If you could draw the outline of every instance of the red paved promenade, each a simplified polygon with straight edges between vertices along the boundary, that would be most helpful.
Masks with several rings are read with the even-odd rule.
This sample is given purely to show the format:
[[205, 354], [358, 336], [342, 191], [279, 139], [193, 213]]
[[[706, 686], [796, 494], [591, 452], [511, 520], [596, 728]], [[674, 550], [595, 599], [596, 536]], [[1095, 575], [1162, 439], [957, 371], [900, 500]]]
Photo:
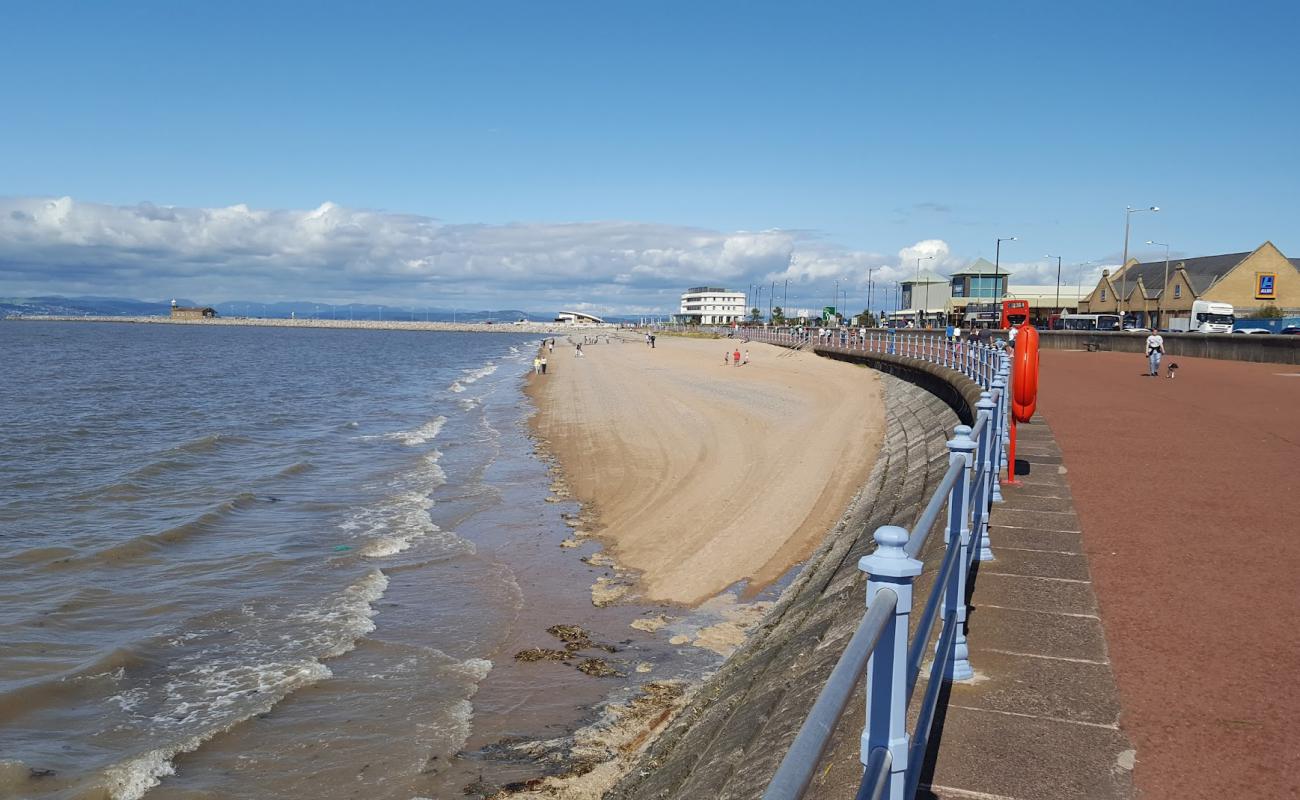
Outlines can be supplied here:
[[1145, 798], [1300, 797], [1300, 517], [1300, 374], [1300, 367], [1174, 357], [1181, 366], [1176, 379], [1143, 377], [1146, 359], [1135, 354], [1043, 351], [1040, 407], [1063, 453], [1121, 699], [1122, 725], [1138, 750], [1134, 781]]

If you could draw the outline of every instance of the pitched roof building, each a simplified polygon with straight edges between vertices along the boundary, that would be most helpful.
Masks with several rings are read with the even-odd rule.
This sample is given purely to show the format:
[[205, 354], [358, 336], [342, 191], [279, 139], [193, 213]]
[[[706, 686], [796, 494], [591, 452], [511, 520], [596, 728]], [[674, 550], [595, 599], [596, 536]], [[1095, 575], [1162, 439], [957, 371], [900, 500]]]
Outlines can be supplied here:
[[1146, 327], [1169, 327], [1169, 318], [1190, 314], [1192, 303], [1197, 300], [1230, 303], [1239, 317], [1272, 305], [1283, 310], [1300, 308], [1300, 259], [1288, 259], [1269, 241], [1252, 251], [1208, 256], [1143, 262], [1133, 259], [1114, 273], [1104, 271], [1096, 286], [1080, 304], [1080, 311], [1090, 313], [1119, 313], [1121, 308], [1130, 321]]

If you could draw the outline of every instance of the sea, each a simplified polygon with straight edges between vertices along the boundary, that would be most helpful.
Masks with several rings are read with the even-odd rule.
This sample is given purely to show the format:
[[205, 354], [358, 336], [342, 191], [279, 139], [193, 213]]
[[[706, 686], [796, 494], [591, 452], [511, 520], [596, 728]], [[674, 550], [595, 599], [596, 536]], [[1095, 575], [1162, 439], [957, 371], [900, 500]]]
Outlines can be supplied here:
[[580, 624], [617, 647], [624, 674], [663, 655], [651, 638], [627, 627], [642, 608], [593, 609], [588, 586], [603, 572], [558, 545], [578, 507], [547, 494], [553, 474], [527, 434], [530, 404], [521, 391], [540, 337], [521, 334], [33, 322], [0, 323], [0, 798], [367, 798], [464, 797], [462, 786], [491, 766], [467, 756], [503, 737], [553, 735], [572, 727], [611, 687], [562, 664], [518, 664], [511, 654], [524, 646], [557, 646], [544, 630], [553, 623]]

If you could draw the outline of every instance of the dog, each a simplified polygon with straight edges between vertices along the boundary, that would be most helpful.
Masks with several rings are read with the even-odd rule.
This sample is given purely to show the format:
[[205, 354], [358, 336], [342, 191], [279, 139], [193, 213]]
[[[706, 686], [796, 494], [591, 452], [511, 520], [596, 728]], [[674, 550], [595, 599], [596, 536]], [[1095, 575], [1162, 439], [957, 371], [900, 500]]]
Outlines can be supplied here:
[[1176, 377], [1176, 373], [1180, 366], [1175, 362], [1170, 362], [1167, 368], [1167, 372], [1168, 378], [1172, 379]]

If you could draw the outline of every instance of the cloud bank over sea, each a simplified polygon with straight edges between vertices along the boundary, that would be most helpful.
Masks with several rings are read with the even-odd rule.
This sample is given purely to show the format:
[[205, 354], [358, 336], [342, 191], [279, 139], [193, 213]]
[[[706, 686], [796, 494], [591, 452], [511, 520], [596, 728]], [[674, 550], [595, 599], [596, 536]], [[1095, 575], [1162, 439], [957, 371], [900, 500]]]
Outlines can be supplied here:
[[[724, 232], [686, 226], [622, 221], [555, 223], [451, 224], [427, 216], [348, 208], [327, 202], [312, 210], [268, 210], [239, 205], [217, 208], [182, 208], [145, 203], [123, 206], [56, 198], [0, 198], [0, 281], [6, 294], [94, 294], [148, 297], [187, 296], [205, 303], [250, 297], [379, 302], [398, 305], [548, 308], [570, 307], [629, 314], [674, 311], [683, 288], [707, 284], [742, 290], [751, 283], [790, 282], [790, 305], [820, 305], [824, 287], [837, 279], [856, 296], [866, 289], [869, 269], [877, 286], [910, 276], [909, 259], [921, 253], [939, 256], [925, 266], [938, 269], [956, 265], [942, 239], [919, 242], [891, 257], [835, 245], [813, 231], [777, 230]], [[864, 297], [848, 301], [851, 307], [864, 306]]]

